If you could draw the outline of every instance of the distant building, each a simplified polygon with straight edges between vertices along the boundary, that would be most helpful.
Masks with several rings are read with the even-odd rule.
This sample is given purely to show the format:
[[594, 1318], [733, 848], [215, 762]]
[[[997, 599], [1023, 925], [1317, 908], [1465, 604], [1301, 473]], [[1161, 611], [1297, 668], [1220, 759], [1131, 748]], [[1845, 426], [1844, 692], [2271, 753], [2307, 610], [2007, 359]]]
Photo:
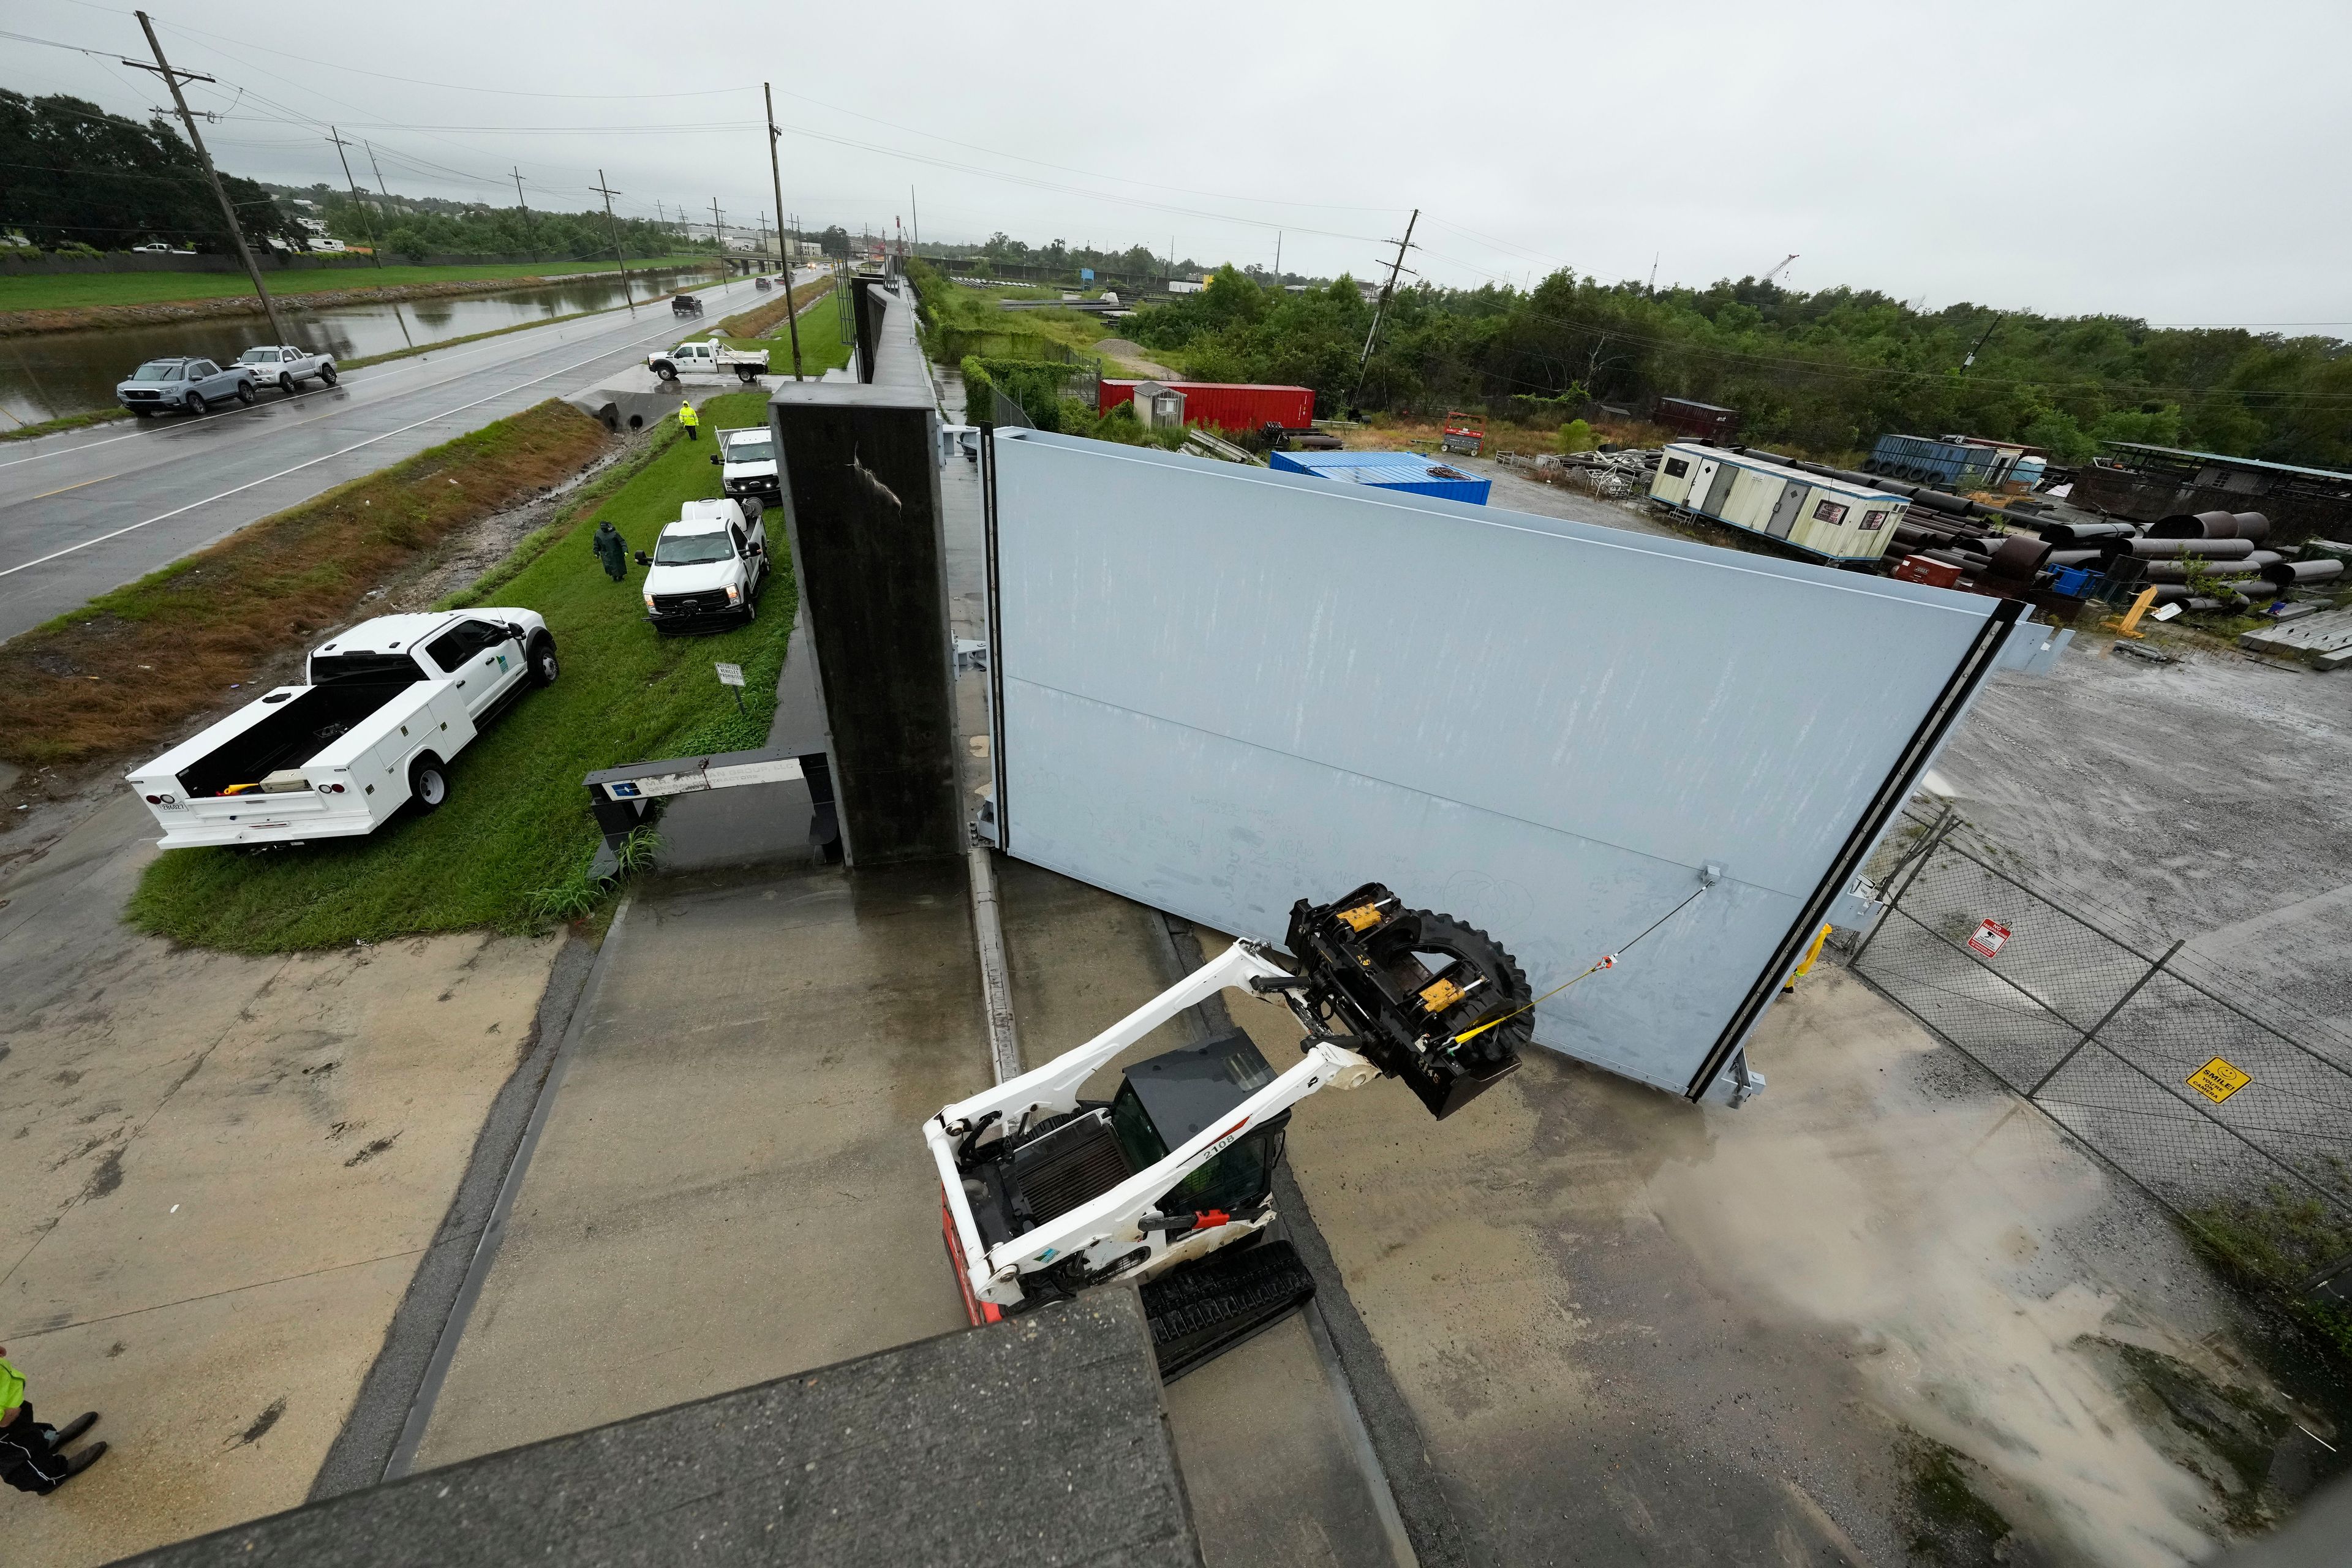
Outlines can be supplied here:
[[2068, 499], [2073, 505], [2149, 523], [2169, 516], [2213, 510], [2259, 510], [2272, 521], [2273, 540], [2298, 540], [2313, 537], [2344, 538], [2352, 532], [2352, 473], [2130, 442], [2107, 441], [2098, 460], [2077, 469]]
[[1722, 439], [1738, 431], [1741, 417], [1738, 410], [1680, 397], [1660, 396], [1650, 416], [1652, 422], [1682, 435], [1706, 439]]

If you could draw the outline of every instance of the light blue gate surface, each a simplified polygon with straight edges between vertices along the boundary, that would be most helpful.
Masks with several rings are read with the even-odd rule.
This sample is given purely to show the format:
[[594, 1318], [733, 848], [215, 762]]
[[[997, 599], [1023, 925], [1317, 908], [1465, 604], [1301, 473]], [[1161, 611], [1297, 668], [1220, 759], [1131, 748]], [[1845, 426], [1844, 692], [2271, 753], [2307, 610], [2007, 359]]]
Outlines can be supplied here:
[[1295, 899], [1327, 900], [1366, 879], [1487, 928], [1517, 957], [1539, 994], [1622, 945], [1697, 891], [1710, 865], [1722, 879], [1623, 958], [1538, 1009], [1538, 1042], [1667, 1090], [1703, 1091], [1789, 936], [1885, 792], [1924, 769], [1923, 724], [1967, 699], [1955, 676], [1988, 658], [1999, 601], [1621, 531], [1035, 432], [999, 432], [993, 457], [999, 607], [991, 652], [1002, 681], [1002, 832], [1007, 852], [1224, 931], [1280, 942]]

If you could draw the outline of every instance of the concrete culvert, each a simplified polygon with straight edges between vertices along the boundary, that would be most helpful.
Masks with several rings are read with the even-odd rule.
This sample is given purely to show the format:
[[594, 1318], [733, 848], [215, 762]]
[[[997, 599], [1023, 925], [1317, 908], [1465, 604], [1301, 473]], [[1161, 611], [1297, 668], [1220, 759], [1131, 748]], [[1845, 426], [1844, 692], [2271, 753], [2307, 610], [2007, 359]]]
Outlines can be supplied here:
[[[2221, 539], [2240, 537], [2237, 514], [2219, 510], [2195, 514], [2174, 514], [2159, 520], [2147, 530], [2149, 537], [2162, 539]], [[2263, 526], [2267, 532], [2266, 519]]]
[[2268, 563], [2262, 567], [2261, 574], [2265, 581], [2281, 588], [2327, 582], [2339, 578], [2344, 573], [2344, 562], [2336, 558], [2291, 562], [2280, 561]]
[[2255, 542], [2242, 538], [2209, 538], [2141, 537], [2126, 541], [2128, 553], [2146, 559], [2179, 559], [2193, 556], [2210, 559], [2243, 559], [2254, 554]]

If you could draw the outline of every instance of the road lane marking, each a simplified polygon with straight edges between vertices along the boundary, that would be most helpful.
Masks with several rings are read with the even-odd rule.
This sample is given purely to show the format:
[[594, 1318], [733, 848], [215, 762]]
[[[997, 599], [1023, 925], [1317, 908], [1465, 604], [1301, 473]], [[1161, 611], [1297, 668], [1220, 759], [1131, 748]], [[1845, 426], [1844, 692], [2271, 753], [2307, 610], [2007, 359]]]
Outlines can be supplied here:
[[[79, 542], [17, 565], [0, 569], [0, 579], [159, 522], [170, 520], [219, 500], [445, 418], [563, 374], [618, 351], [605, 350], [543, 374], [399, 427], [166, 512]], [[634, 342], [649, 341], [663, 334], [648, 334]]]
[[[168, 426], [159, 426], [153, 434], [156, 437], [193, 428], [215, 420], [229, 418], [252, 413], [257, 409], [281, 407], [320, 395], [325, 393], [341, 388], [340, 381], [337, 387], [316, 387], [289, 398], [282, 397], [267, 404], [257, 404], [250, 407], [239, 407], [197, 416], [193, 419], [179, 419]], [[0, 469], [58, 456], [85, 452], [122, 440], [138, 439], [151, 435], [150, 431], [135, 429], [117, 436], [77, 445], [60, 447], [53, 450], [0, 463]], [[394, 375], [425, 367], [437, 351], [428, 345], [426, 351], [407, 363], [391, 367], [378, 374], [365, 375], [360, 384], [362, 387], [373, 385]], [[491, 352], [509, 345], [493, 341], [456, 352], [441, 353], [441, 358], [446, 361], [467, 357], [481, 353]], [[598, 314], [617, 314], [631, 308], [625, 305]], [[723, 293], [731, 292], [734, 285], [731, 281], [721, 285], [718, 292]], [[560, 342], [568, 333], [557, 333], [555, 341]], [[520, 331], [500, 336], [522, 336]], [[332, 417], [332, 414], [321, 415], [320, 418]], [[584, 322], [576, 321], [566, 325], [581, 325]], [[433, 385], [448, 384], [446, 380]], [[531, 349], [530, 353], [544, 352]]]
[[118, 475], [106, 475], [81, 481], [75, 484], [65, 486], [27, 499], [31, 501], [67, 492], [91, 484], [100, 482], [104, 479], [119, 477]]

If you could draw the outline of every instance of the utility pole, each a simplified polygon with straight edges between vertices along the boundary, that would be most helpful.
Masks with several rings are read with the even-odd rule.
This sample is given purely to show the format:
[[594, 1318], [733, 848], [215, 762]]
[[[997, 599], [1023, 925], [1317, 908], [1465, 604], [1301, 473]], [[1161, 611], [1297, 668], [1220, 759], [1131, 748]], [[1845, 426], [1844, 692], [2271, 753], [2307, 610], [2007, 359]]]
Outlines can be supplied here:
[[[783, 279], [786, 294], [786, 312], [795, 381], [803, 380], [802, 353], [797, 331], [797, 303], [793, 295], [793, 258], [788, 256], [783, 271]], [[780, 216], [783, 212], [781, 187], [779, 143], [781, 134], [774, 123], [772, 89], [769, 84], [763, 83], [772, 163], [772, 179]], [[798, 225], [795, 217], [794, 232], [797, 237]]]
[[722, 215], [715, 195], [710, 204], [714, 215], [713, 226], [714, 240], [723, 261], [727, 250], [722, 223]]
[[909, 184], [909, 211], [913, 232], [913, 243], [918, 252], [919, 251], [919, 217], [914, 184]]
[[380, 166], [373, 152], [372, 143], [363, 139], [362, 143], [369, 157], [372, 168], [378, 181], [379, 189], [388, 211], [392, 199], [389, 195], [388, 187], [381, 173]]
[[604, 195], [608, 222], [608, 229], [624, 286], [625, 301], [634, 317], [634, 299], [612, 205], [612, 198], [621, 193], [607, 188], [604, 171], [599, 168], [599, 185], [592, 188]]
[[1963, 372], [1971, 367], [1977, 355], [2005, 318], [1997, 314], [1966, 355], [1960, 368]]
[[1417, 222], [1419, 209], [1414, 209], [1392, 265], [1390, 279], [1382, 289], [1376, 306], [1375, 313], [1360, 361], [1359, 375], [1349, 400], [1350, 409], [1359, 407], [1361, 388], [1386, 309], [1392, 296], [1405, 252], [1411, 246], [1411, 236]]
[[1647, 294], [1654, 299], [1655, 288], [1655, 279], [1662, 251], [1654, 252], [1654, 263], [1647, 289]]
[[[1277, 230], [1277, 246], [1275, 272], [1275, 281], [1277, 287], [1282, 285], [1281, 255], [1283, 237], [1282, 231]], [[1171, 258], [1171, 271], [1173, 263]]]
[[518, 166], [510, 165], [518, 194], [518, 201], [523, 220], [523, 231], [527, 247], [531, 260], [536, 261], [536, 247], [530, 226], [530, 216], [523, 195], [522, 185]]
[[369, 241], [372, 258], [378, 268], [382, 267], [382, 247], [373, 232], [371, 211], [351, 172], [344, 149], [351, 143], [341, 138], [336, 128], [331, 124], [330, 141], [336, 145], [354, 202], [361, 213]]
[[168, 63], [147, 13], [134, 11], [155, 57], [154, 64], [122, 59], [123, 64], [159, 74], [167, 84], [189, 137], [215, 192], [232, 238], [262, 305], [275, 340], [282, 344], [291, 342], [265, 284], [257, 261], [244, 236], [235, 208], [202, 140], [181, 88], [184, 80], [215, 81], [211, 76], [174, 70]]

